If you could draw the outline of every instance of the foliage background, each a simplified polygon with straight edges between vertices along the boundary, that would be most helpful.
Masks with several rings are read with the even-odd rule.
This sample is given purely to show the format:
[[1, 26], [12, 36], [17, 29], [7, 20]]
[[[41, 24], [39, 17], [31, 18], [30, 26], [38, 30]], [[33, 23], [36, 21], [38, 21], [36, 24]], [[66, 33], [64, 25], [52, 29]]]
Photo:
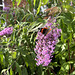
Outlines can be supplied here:
[[[14, 29], [13, 28], [13, 33], [10, 35], [5, 35], [0, 37], [0, 69], [1, 75], [56, 75], [75, 75], [75, 1], [73, 0], [40, 0], [26, 0], [27, 4], [25, 8], [19, 8], [18, 5], [20, 4], [21, 0], [16, 0], [12, 0], [13, 6], [14, 7], [10, 9], [10, 12], [8, 13], [4, 12], [0, 17], [0, 31], [4, 29], [6, 27], [11, 27], [11, 25]], [[61, 36], [58, 43], [57, 43], [54, 54], [53, 54], [54, 56], [52, 62], [48, 65], [50, 66], [45, 67], [41, 66], [36, 66], [36, 62], [35, 59], [36, 55], [34, 51], [36, 36], [37, 38], [37, 32], [39, 27], [44, 27], [47, 21], [48, 20], [43, 18], [48, 17], [50, 16], [55, 17], [57, 19], [57, 23], [59, 23], [59, 28], [63, 29], [62, 30]], [[53, 7], [58, 7], [58, 9], [55, 9], [51, 10], [50, 15], [48, 15], [49, 12], [44, 13], [42, 10], [42, 6], [45, 9]], [[16, 6], [14, 6], [15, 1], [17, 1], [17, 8], [13, 8]], [[7, 25], [4, 25], [5, 21], [7, 22]], [[71, 5], [71, 1], [72, 1], [72, 4], [74, 5]], [[11, 14], [14, 12], [14, 15]], [[32, 10], [36, 9], [35, 10], [35, 11]]]

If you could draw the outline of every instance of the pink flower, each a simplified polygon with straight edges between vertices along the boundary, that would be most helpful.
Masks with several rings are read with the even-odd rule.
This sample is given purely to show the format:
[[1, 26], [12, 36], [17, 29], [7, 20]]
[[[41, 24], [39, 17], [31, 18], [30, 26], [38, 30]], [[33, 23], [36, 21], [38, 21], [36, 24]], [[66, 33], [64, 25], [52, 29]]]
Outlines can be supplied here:
[[[58, 41], [58, 37], [60, 36], [61, 29], [58, 29], [57, 27], [57, 23], [56, 26], [55, 25], [54, 27], [52, 22], [51, 24], [49, 20], [48, 23], [47, 22], [46, 27], [50, 27], [48, 28], [53, 29], [46, 35], [45, 35], [40, 32], [36, 33], [38, 34], [37, 38], [36, 47], [35, 46], [34, 50], [37, 55], [35, 60], [37, 61], [36, 65], [39, 66], [40, 65], [44, 66], [48, 66], [52, 59], [53, 55], [52, 55], [54, 52], [55, 46]], [[55, 19], [54, 24], [56, 21]], [[51, 18], [50, 17], [50, 19], [51, 19]]]
[[3, 29], [5, 30], [0, 31], [0, 36], [7, 35], [11, 34], [13, 31], [13, 27], [9, 27], [7, 28]]

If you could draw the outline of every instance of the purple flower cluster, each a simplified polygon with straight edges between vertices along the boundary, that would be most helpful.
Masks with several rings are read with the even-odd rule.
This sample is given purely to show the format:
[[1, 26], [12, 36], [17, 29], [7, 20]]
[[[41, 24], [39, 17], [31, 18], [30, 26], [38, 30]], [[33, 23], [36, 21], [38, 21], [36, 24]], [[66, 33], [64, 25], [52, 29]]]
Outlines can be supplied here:
[[3, 10], [7, 12], [8, 13], [9, 13], [10, 7], [4, 7]]
[[[53, 29], [46, 35], [45, 35], [40, 32], [37, 33], [38, 35], [36, 39], [38, 40], [36, 43], [36, 48], [35, 46], [34, 50], [37, 55], [35, 59], [37, 61], [36, 65], [40, 66], [39, 65], [45, 66], [49, 66], [48, 65], [51, 61], [53, 56], [52, 55], [53, 51], [54, 53], [55, 46], [58, 41], [57, 40], [60, 35], [61, 29], [59, 29], [56, 27], [52, 25], [54, 24], [48, 23], [45, 25], [50, 28], [51, 29]], [[47, 26], [47, 24], [48, 24], [48, 25]]]
[[7, 28], [3, 29], [5, 30], [0, 31], [0, 36], [7, 35], [11, 34], [13, 31], [13, 27], [9, 27]]
[[73, 2], [71, 0], [70, 5], [71, 6], [73, 6]]

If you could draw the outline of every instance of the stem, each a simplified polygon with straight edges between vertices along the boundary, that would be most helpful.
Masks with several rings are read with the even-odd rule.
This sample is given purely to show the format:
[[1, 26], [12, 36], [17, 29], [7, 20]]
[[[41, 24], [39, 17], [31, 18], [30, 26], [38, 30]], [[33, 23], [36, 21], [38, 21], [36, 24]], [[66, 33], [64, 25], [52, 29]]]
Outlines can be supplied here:
[[73, 65], [71, 72], [71, 74], [74, 70], [74, 67]]
[[7, 70], [10, 70], [15, 62], [20, 58], [18, 56], [15, 61], [9, 66]]
[[49, 72], [48, 68], [47, 71], [48, 75], [50, 75]]
[[[50, 66], [51, 72], [54, 74], [52, 75], [56, 75], [52, 68]], [[49, 67], [47, 70], [48, 75], [50, 75], [49, 71]]]
[[[74, 57], [75, 52], [73, 52], [72, 57], [74, 61], [75, 55]], [[71, 70], [71, 74], [74, 70], [74, 65]]]
[[[69, 39], [68, 42], [68, 50], [69, 60], [70, 62], [70, 52], [69, 43]], [[70, 67], [68, 74], [69, 75], [71, 70], [71, 64]]]
[[50, 68], [54, 75], [56, 75], [52, 68]]

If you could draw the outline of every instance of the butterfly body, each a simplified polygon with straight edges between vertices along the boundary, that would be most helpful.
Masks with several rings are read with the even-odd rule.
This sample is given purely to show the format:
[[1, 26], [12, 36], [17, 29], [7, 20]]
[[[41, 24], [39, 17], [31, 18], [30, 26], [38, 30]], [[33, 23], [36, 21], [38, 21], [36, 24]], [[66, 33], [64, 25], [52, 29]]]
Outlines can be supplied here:
[[42, 28], [39, 28], [39, 29], [42, 34], [46, 35], [51, 31], [51, 27], [50, 29], [46, 27]]

